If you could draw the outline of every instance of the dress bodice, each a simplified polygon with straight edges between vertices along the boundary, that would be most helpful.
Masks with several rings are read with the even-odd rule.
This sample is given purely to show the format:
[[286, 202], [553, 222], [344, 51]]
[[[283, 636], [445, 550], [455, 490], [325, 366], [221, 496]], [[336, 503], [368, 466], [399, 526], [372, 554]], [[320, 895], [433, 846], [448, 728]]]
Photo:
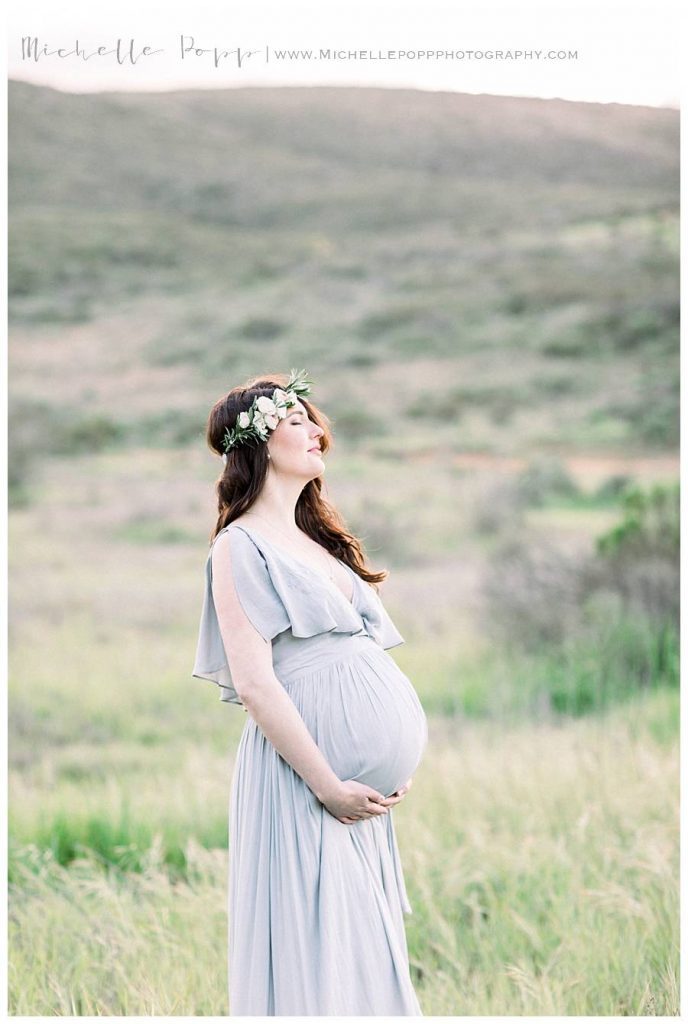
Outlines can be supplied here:
[[335, 583], [243, 525], [230, 524], [219, 531], [209, 550], [205, 567], [205, 587], [193, 677], [211, 680], [221, 687], [221, 701], [241, 704], [233, 683], [218, 622], [212, 590], [212, 555], [215, 542], [221, 533], [229, 533], [232, 573], [237, 595], [245, 613], [261, 636], [272, 643], [273, 666], [277, 677], [286, 679], [328, 660], [347, 657], [358, 645], [351, 647], [348, 641], [357, 637], [386, 649], [405, 643], [376, 592], [345, 563], [340, 560], [353, 578], [353, 593], [350, 601]]

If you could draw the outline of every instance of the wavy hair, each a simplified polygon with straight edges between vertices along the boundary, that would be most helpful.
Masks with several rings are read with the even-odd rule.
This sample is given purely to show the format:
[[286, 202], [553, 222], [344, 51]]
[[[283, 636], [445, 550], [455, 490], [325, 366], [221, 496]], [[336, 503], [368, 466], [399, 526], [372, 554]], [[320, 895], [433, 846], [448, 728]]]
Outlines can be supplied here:
[[[361, 543], [346, 527], [341, 515], [322, 495], [322, 480], [317, 476], [304, 486], [295, 505], [295, 519], [298, 527], [337, 558], [347, 563], [358, 576], [375, 587], [389, 576], [386, 570], [376, 572], [367, 567]], [[251, 508], [262, 490], [269, 468], [266, 442], [260, 441], [256, 444], [240, 444], [233, 446], [227, 454], [227, 460], [215, 487], [218, 506], [218, 518], [210, 539], [210, 544], [221, 530]], [[206, 439], [209, 449], [220, 456], [224, 454], [223, 440], [227, 429], [233, 429], [241, 412], [249, 410], [255, 398], [261, 396], [271, 397], [275, 388], [286, 388], [289, 378], [287, 374], [277, 373], [250, 378], [245, 384], [233, 388], [211, 408], [206, 427]], [[300, 398], [311, 420], [323, 429], [320, 445], [324, 454], [334, 445], [329, 419], [313, 402]]]

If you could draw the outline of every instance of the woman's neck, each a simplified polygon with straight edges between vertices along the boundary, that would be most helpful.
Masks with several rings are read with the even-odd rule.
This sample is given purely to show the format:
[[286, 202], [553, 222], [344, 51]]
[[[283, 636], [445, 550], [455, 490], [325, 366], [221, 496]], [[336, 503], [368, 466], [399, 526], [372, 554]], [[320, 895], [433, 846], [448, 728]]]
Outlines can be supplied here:
[[260, 496], [242, 516], [250, 517], [254, 515], [261, 521], [272, 526], [286, 535], [296, 537], [302, 532], [296, 524], [295, 513], [296, 504], [304, 485], [300, 481], [295, 487], [284, 484], [278, 487], [270, 487], [266, 486]]

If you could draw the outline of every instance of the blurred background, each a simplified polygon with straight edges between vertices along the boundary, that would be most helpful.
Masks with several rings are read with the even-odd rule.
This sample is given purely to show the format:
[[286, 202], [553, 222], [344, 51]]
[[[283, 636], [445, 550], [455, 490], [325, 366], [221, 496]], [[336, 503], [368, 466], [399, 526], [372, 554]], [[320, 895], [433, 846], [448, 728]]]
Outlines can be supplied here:
[[425, 1015], [672, 1015], [678, 1013], [678, 537], [679, 114], [668, 108], [400, 89], [311, 87], [80, 94], [9, 81], [10, 541], [10, 1012], [22, 1015], [201, 1015], [226, 1013], [227, 804], [234, 753], [246, 717], [209, 683], [191, 678], [219, 461], [205, 447], [203, 426], [213, 401], [249, 375], [305, 366], [315, 381], [314, 400], [332, 419], [336, 445], [326, 458], [325, 487], [376, 568], [391, 570], [380, 595], [407, 642], [392, 655], [414, 683], [430, 720], [430, 745], [411, 792], [394, 813], [413, 913], [407, 921], [412, 974]]

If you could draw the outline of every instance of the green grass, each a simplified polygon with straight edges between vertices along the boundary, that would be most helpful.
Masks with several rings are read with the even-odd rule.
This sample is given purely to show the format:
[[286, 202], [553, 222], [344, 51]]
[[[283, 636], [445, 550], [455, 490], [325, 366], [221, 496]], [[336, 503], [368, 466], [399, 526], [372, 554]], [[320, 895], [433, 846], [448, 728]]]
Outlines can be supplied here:
[[[189, 677], [195, 632], [179, 618], [181, 597], [196, 618], [200, 544], [173, 543], [162, 531], [113, 537], [94, 563], [69, 560], [75, 544], [35, 535], [15, 514], [14, 553], [31, 541], [35, 568], [26, 578], [17, 570], [10, 704], [10, 993], [12, 1014], [226, 1014], [226, 941], [227, 803], [233, 758], [245, 713], [220, 703], [215, 686]], [[414, 683], [430, 718], [430, 744], [410, 794], [394, 813], [413, 913], [407, 922], [412, 972], [425, 1015], [561, 1015], [676, 1014], [678, 1005], [678, 693], [674, 676], [655, 671], [652, 686], [638, 689], [627, 676], [606, 702], [556, 705], [563, 679], [575, 694], [586, 694], [591, 666], [602, 677], [605, 663], [573, 645], [562, 651], [563, 661], [491, 648], [468, 634], [458, 643], [452, 608], [423, 601], [424, 627], [399, 603], [386, 602], [409, 642], [393, 654]], [[41, 582], [57, 575], [56, 595], [68, 594], [76, 609], [51, 624], [43, 604], [52, 592]], [[611, 648], [621, 666], [629, 653], [637, 670], [639, 633], [620, 630]], [[74, 503], [79, 487], [56, 476], [48, 493], [56, 506], [58, 480]], [[36, 621], [42, 622], [42, 644], [33, 642]], [[165, 476], [165, 467], [153, 463], [151, 474]], [[167, 566], [163, 577], [151, 572], [156, 563]], [[105, 576], [110, 589], [95, 596]]]
[[[411, 967], [424, 1015], [674, 1015], [678, 1013], [678, 696], [666, 691], [640, 696], [602, 717], [548, 724], [483, 722], [431, 716], [429, 750], [410, 793], [394, 812], [412, 913], [407, 922]], [[211, 754], [198, 740], [187, 756], [156, 765], [134, 748], [120, 750], [122, 760], [139, 758], [125, 773], [110, 765], [101, 781], [60, 782], [58, 792], [15, 790], [10, 923], [10, 1012], [14, 1014], [197, 1015], [226, 1014], [226, 803], [231, 767], [229, 758]], [[26, 805], [51, 807], [44, 833], [27, 825]], [[243, 712], [210, 706], [207, 725], [220, 713], [228, 737]], [[64, 868], [59, 854], [69, 845], [77, 857]]]

